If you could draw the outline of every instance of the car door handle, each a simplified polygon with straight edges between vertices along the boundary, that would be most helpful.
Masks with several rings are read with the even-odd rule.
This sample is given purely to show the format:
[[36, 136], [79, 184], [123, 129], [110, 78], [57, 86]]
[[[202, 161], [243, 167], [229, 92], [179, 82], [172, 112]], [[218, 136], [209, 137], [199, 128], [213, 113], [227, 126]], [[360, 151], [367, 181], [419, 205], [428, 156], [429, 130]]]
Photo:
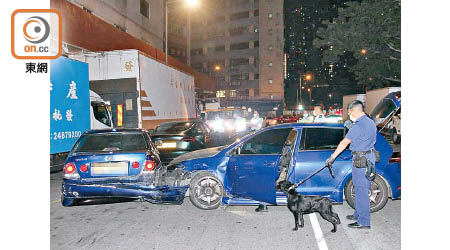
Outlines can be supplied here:
[[339, 159], [344, 160], [349, 160], [353, 157], [349, 156], [340, 156]]

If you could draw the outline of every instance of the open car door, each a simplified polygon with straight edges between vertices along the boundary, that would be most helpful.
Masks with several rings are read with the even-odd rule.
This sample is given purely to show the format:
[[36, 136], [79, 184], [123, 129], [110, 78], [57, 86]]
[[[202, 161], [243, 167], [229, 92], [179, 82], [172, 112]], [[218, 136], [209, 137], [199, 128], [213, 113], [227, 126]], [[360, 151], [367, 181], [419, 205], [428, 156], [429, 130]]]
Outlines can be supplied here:
[[230, 195], [273, 204], [276, 204], [276, 196], [275, 183], [278, 177], [279, 161], [284, 144], [292, 128], [280, 128], [278, 129], [269, 129], [253, 135], [236, 147], [231, 156], [228, 164], [227, 171], [230, 183], [231, 190]]

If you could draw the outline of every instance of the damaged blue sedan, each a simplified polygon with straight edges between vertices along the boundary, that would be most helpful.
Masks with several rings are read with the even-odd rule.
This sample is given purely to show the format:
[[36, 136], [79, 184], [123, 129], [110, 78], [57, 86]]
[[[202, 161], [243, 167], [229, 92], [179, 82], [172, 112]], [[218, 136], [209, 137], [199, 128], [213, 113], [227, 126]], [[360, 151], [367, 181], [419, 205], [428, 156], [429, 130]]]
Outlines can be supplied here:
[[180, 170], [167, 171], [167, 168], [163, 168], [156, 148], [153, 144], [146, 130], [140, 129], [107, 129], [105, 130], [92, 130], [84, 133], [78, 140], [69, 154], [63, 170], [63, 179], [61, 201], [63, 206], [72, 206], [75, 201], [83, 199], [92, 199], [110, 197], [118, 197], [137, 198], [154, 203], [163, 203], [182, 204], [189, 183], [182, 183], [184, 173]]

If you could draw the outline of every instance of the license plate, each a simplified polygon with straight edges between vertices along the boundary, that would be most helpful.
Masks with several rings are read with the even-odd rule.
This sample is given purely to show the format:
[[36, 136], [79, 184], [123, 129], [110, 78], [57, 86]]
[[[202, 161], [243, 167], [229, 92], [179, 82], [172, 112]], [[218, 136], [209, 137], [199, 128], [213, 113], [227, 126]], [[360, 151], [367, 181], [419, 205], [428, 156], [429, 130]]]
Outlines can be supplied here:
[[119, 176], [128, 175], [128, 162], [95, 162], [97, 163], [92, 163], [91, 171], [91, 175], [94, 176], [108, 176], [115, 175]]
[[163, 142], [163, 143], [162, 145], [157, 147], [158, 148], [176, 148], [176, 142]]

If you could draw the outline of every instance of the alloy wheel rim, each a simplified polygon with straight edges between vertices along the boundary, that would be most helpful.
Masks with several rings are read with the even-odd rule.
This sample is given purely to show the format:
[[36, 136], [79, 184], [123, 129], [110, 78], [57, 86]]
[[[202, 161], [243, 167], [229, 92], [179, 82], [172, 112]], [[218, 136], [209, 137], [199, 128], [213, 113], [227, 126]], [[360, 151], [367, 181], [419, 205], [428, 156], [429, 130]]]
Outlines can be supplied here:
[[[369, 194], [370, 206], [371, 208], [378, 204], [382, 198], [381, 192], [382, 192], [380, 187], [376, 182], [372, 182], [369, 189]], [[354, 186], [352, 186], [351, 191], [353, 201], [355, 201], [355, 193]]]
[[201, 204], [206, 205], [213, 205], [219, 201], [220, 201], [221, 193], [221, 187], [219, 182], [213, 178], [209, 177], [202, 177], [196, 184], [194, 191], [196, 198]]

